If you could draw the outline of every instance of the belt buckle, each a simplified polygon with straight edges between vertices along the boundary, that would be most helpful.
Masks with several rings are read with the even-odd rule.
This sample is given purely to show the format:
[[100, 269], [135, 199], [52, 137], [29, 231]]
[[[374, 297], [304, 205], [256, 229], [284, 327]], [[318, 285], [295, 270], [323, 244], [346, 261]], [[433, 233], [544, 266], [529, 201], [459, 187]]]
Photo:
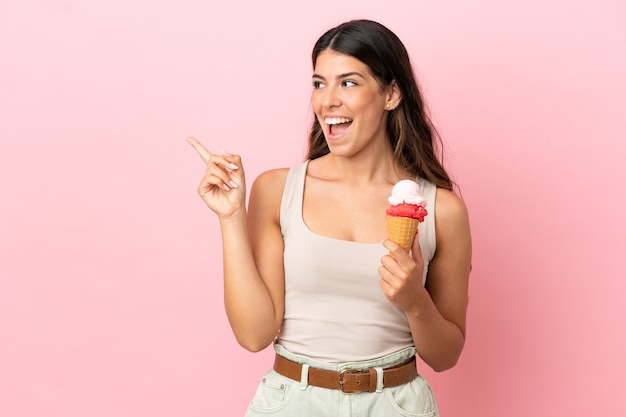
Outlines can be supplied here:
[[343, 379], [345, 374], [353, 375], [354, 374], [358, 374], [363, 372], [363, 369], [353, 368], [343, 369], [339, 374], [339, 388], [341, 392], [348, 394], [354, 394], [364, 392], [366, 391], [364, 389], [356, 390], [345, 390], [344, 387], [344, 383]]

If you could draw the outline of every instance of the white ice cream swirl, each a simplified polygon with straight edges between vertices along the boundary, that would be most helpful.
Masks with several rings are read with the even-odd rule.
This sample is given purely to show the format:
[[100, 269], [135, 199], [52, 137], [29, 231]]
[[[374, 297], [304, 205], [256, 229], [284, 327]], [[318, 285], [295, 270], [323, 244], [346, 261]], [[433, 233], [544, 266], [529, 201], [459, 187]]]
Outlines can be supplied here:
[[401, 180], [395, 184], [392, 190], [392, 193], [388, 200], [391, 205], [410, 204], [425, 207], [426, 205], [426, 199], [420, 195], [420, 187], [415, 181], [409, 180]]

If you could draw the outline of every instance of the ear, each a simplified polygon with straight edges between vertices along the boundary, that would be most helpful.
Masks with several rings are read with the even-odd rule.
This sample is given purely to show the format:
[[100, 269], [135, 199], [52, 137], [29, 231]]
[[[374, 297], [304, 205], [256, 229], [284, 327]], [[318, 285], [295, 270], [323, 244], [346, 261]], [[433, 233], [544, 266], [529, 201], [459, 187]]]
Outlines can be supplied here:
[[402, 99], [402, 94], [395, 80], [394, 80], [386, 87], [386, 93], [385, 110], [391, 111], [395, 109], [400, 103]]

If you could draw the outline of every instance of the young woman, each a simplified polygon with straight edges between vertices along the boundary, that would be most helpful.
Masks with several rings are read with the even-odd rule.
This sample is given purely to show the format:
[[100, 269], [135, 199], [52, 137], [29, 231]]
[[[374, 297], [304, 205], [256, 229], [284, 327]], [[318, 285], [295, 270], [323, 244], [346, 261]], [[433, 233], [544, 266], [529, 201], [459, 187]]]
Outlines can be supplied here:
[[[394, 33], [372, 20], [349, 21], [326, 32], [313, 47], [312, 106], [316, 117], [309, 138], [308, 160], [289, 168], [266, 171], [254, 181], [246, 210], [244, 171], [239, 155], [212, 154], [195, 139], [188, 139], [208, 166], [198, 190], [205, 202], [218, 216], [222, 232], [226, 311], [238, 343], [250, 351], [258, 351], [273, 343], [277, 354], [274, 366], [263, 378], [246, 416], [435, 416], [439, 414], [429, 385], [416, 371], [415, 354], [436, 371], [447, 370], [456, 364], [464, 345], [471, 249], [469, 222], [465, 206], [437, 157], [439, 141], [427, 116], [406, 49]], [[386, 237], [385, 211], [392, 186], [401, 179], [418, 180], [429, 211], [409, 254]]]

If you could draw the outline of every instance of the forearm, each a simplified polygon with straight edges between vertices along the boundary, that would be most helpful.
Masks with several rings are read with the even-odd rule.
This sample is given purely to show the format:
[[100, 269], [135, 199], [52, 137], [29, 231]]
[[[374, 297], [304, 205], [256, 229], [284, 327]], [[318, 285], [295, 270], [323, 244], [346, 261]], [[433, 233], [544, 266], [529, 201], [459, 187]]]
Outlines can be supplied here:
[[435, 371], [440, 372], [452, 368], [457, 362], [464, 346], [465, 336], [460, 328], [453, 322], [442, 316], [426, 292], [426, 297], [419, 307], [406, 313], [408, 319], [416, 349], [420, 357]]
[[233, 217], [221, 220], [224, 264], [224, 297], [226, 312], [233, 331], [240, 345], [251, 351], [258, 351], [266, 347], [274, 340], [280, 322], [271, 295], [260, 274], [255, 262], [248, 233], [245, 212]]

